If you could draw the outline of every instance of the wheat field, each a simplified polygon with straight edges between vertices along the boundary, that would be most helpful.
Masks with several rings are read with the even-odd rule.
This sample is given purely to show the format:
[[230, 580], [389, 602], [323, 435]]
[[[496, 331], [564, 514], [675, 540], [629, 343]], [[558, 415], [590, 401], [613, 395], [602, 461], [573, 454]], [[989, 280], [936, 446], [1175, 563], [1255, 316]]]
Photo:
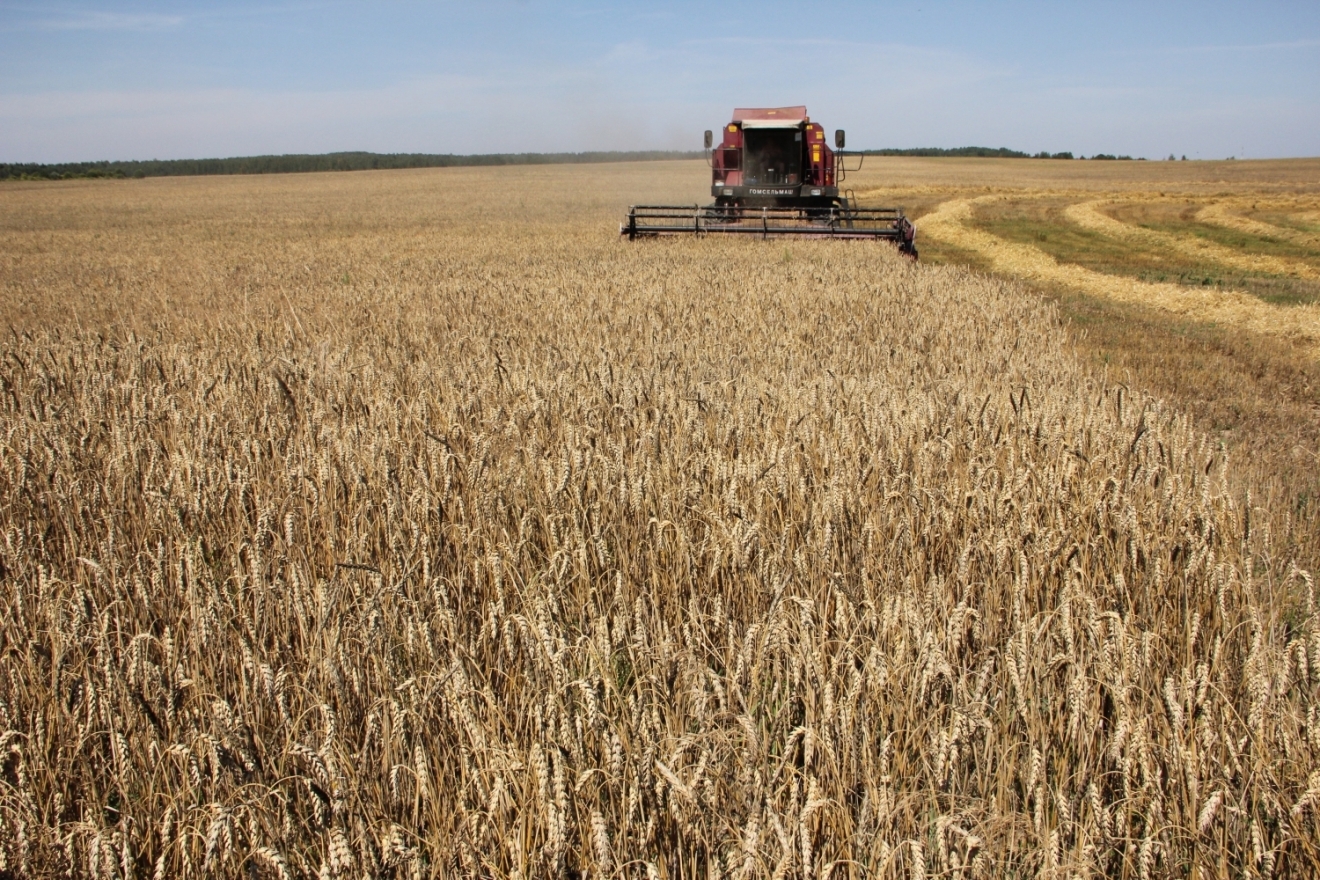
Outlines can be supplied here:
[[1309, 562], [1283, 550], [1291, 519], [1234, 488], [1235, 459], [1172, 405], [1084, 365], [1054, 307], [1018, 284], [951, 266], [914, 265], [872, 242], [618, 241], [617, 222], [627, 203], [702, 199], [703, 165], [655, 164], [25, 184], [0, 188], [0, 302], [8, 325], [0, 358], [0, 876], [183, 877], [799, 878], [1313, 876], [1320, 868], [1320, 620]]

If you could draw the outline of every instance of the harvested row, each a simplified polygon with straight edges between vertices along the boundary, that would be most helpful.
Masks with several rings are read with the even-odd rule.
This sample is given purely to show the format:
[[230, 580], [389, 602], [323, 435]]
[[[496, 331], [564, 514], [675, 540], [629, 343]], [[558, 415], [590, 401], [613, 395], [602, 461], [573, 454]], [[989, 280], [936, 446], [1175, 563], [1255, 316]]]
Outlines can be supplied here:
[[1260, 221], [1244, 215], [1232, 205], [1224, 202], [1217, 202], [1201, 209], [1197, 214], [1198, 220], [1258, 236], [1286, 241], [1312, 248], [1320, 246], [1320, 235]]
[[996, 271], [1035, 283], [1056, 284], [1120, 302], [1155, 309], [1189, 319], [1242, 329], [1270, 337], [1277, 337], [1307, 349], [1313, 357], [1320, 358], [1320, 307], [1309, 305], [1285, 307], [1269, 304], [1241, 291], [1208, 289], [1163, 282], [1149, 282], [1100, 272], [1056, 259], [1034, 246], [1007, 241], [972, 226], [973, 206], [1001, 198], [994, 196], [946, 201], [920, 221], [922, 234], [982, 254]]
[[1260, 515], [1224, 489], [1229, 462], [1161, 403], [1090, 377], [1068, 353], [1054, 311], [1014, 286], [961, 271], [910, 265], [886, 249], [825, 242], [791, 252], [753, 242], [686, 241], [622, 248], [582, 231], [509, 243], [472, 237], [424, 260], [347, 267], [367, 283], [252, 285], [251, 310], [131, 335], [74, 329], [15, 333], [4, 344], [0, 407], [4, 673], [0, 678], [0, 871], [104, 877], [256, 873], [265, 876], [985, 877], [1042, 873], [1146, 877], [1214, 866], [1239, 876], [1311, 876], [1320, 866], [1320, 629], [1312, 577], [1278, 556]]
[[1259, 272], [1310, 279], [1320, 278], [1320, 273], [1305, 263], [1266, 255], [1246, 253], [1191, 236], [1176, 235], [1125, 223], [1106, 215], [1101, 209], [1111, 203], [1105, 200], [1095, 200], [1071, 205], [1063, 212], [1070, 222], [1110, 237], [1154, 245], [1196, 258], [1209, 260], [1247, 272]]

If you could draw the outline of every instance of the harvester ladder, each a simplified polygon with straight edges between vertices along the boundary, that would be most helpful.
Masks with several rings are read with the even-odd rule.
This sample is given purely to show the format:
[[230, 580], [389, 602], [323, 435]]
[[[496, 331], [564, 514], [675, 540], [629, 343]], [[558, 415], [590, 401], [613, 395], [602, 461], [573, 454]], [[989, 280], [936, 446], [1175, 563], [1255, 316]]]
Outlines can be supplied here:
[[853, 213], [858, 206], [854, 189], [849, 188], [844, 191], [844, 203], [846, 228], [853, 229]]

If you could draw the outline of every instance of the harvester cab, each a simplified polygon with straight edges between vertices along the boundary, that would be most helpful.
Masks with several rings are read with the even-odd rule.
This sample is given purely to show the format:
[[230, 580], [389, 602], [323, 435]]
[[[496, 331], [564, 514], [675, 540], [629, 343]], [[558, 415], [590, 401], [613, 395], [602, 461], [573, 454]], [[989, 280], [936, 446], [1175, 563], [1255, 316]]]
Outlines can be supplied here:
[[[824, 127], [811, 121], [804, 106], [772, 108], [738, 108], [722, 131], [718, 147], [711, 131], [705, 131], [704, 143], [712, 173], [711, 195], [715, 201], [705, 206], [632, 205], [620, 232], [630, 238], [680, 234], [751, 234], [765, 237], [789, 235], [811, 237], [885, 239], [897, 243], [903, 252], [915, 257], [915, 229], [899, 208], [861, 207], [845, 196], [839, 187], [849, 170], [860, 170], [862, 153], [844, 154], [845, 132], [836, 129], [833, 150], [827, 143]], [[845, 156], [858, 158], [857, 167], [845, 169]]]
[[830, 207], [839, 202], [837, 179], [840, 173], [835, 153], [826, 145], [823, 127], [809, 120], [805, 107], [760, 109], [737, 109], [731, 122], [723, 130], [722, 144], [711, 153], [712, 193], [717, 205], [757, 207]]

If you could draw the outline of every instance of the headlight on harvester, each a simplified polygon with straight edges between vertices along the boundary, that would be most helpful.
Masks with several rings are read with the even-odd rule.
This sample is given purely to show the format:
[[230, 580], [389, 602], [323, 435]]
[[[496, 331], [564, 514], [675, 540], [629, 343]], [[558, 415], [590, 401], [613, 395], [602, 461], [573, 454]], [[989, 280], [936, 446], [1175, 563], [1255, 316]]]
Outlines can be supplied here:
[[723, 190], [723, 196], [732, 196], [734, 190], [727, 188]]

